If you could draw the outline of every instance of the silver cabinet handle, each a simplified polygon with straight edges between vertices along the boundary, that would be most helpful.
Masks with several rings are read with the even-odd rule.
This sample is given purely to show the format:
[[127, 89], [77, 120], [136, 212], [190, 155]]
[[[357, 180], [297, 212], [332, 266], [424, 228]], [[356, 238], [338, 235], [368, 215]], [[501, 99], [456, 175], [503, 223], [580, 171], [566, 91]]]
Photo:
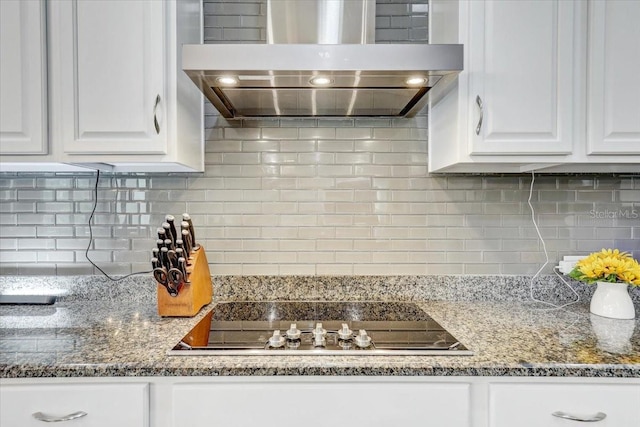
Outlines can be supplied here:
[[40, 421], [47, 422], [62, 422], [84, 417], [88, 415], [85, 411], [79, 411], [67, 415], [61, 416], [52, 416], [44, 414], [40, 412], [33, 413], [32, 416], [36, 419]]
[[479, 95], [477, 95], [476, 100], [476, 104], [478, 105], [480, 113], [479, 119], [475, 131], [476, 135], [479, 135], [482, 127], [483, 119], [483, 104], [482, 100]]
[[153, 110], [153, 114], [154, 126], [157, 134], [161, 133], [160, 132], [160, 125], [158, 121], [157, 114], [157, 109], [161, 101], [161, 98], [159, 94], [158, 94], [155, 100], [154, 108]]
[[557, 411], [552, 413], [553, 416], [580, 422], [597, 422], [606, 419], [606, 414], [598, 411], [595, 415], [588, 417], [582, 417], [574, 415], [561, 411]]

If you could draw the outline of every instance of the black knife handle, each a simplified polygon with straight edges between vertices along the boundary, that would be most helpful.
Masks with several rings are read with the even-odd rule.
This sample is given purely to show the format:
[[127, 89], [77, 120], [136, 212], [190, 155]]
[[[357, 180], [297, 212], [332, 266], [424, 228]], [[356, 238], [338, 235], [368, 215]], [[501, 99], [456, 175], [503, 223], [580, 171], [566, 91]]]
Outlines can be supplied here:
[[182, 238], [186, 255], [188, 258], [190, 255], [192, 250], [191, 245], [190, 234], [188, 230], [182, 230]]
[[175, 251], [173, 250], [169, 250], [167, 253], [168, 258], [169, 262], [169, 267], [167, 268], [177, 268], [178, 266], [178, 258]]
[[169, 249], [165, 247], [162, 247], [160, 252], [161, 256], [160, 261], [163, 267], [169, 269], [170, 267], [168, 256], [168, 253]]
[[181, 256], [178, 260], [179, 269], [182, 271], [185, 284], [186, 283], [190, 283], [187, 272], [187, 262], [185, 258]]
[[198, 250], [199, 246], [196, 242], [195, 231], [192, 220], [189, 214], [187, 213], [183, 213], [183, 222], [187, 222], [189, 233], [190, 231], [192, 249], [194, 250]]
[[160, 239], [164, 242], [165, 239], [167, 238], [165, 229], [163, 228], [159, 228], [157, 229], [158, 239]]
[[174, 243], [178, 238], [178, 237], [175, 225], [175, 217], [172, 215], [166, 215], [165, 220], [169, 225], [169, 229], [172, 236], [172, 239]]
[[169, 223], [165, 222], [163, 224], [162, 222], [162, 227], [165, 231], [166, 239], [170, 239], [172, 243], [173, 246], [174, 242], [174, 239], [172, 234], [171, 231]]

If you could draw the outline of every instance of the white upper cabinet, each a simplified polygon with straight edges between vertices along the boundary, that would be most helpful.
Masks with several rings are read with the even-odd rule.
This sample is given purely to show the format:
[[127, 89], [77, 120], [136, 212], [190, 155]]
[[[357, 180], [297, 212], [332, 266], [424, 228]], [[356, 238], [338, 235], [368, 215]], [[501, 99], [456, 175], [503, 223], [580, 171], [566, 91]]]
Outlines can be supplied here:
[[588, 48], [588, 110], [587, 114], [588, 136], [587, 154], [596, 156], [610, 154], [639, 154], [640, 148], [640, 1], [593, 1], [590, 5], [588, 20], [589, 35]]
[[[104, 0], [48, 0], [46, 24], [31, 24], [24, 30], [22, 22], [6, 31], [30, 34], [46, 30], [48, 53], [48, 98], [43, 96], [40, 104], [48, 107], [49, 128], [44, 134], [44, 141], [48, 141], [50, 149], [48, 155], [24, 156], [4, 152], [1, 159], [0, 170], [70, 170], [87, 167], [104, 169], [116, 172], [191, 172], [204, 170], [203, 105], [201, 93], [181, 69], [181, 49], [183, 44], [200, 43], [202, 39], [201, 4], [199, 0], [171, 0], [159, 1], [137, 0], [120, 1]], [[19, 102], [2, 94], [3, 111], [6, 103], [15, 109]], [[5, 34], [4, 1], [0, 1], [3, 5], [3, 39]], [[28, 5], [45, 5], [37, 2], [15, 2]], [[3, 115], [2, 128], [4, 132], [6, 119]], [[5, 65], [3, 40], [3, 73]]]
[[0, 6], [0, 154], [18, 154], [23, 155], [46, 154], [48, 150], [47, 119], [47, 82], [45, 24], [45, 1], [1, 0]]
[[66, 154], [117, 154], [132, 153], [167, 154], [167, 134], [162, 112], [165, 107], [165, 47], [164, 4], [160, 1], [51, 1], [50, 12], [52, 21], [57, 24], [51, 28], [52, 49], [51, 54], [53, 99], [56, 103], [53, 113], [57, 118], [54, 128], [59, 124], [59, 136]]
[[635, 75], [640, 67], [640, 2], [620, 1], [599, 1], [579, 2], [558, 0], [536, 1], [483, 0], [461, 1], [432, 0], [430, 7], [430, 43], [463, 43], [465, 47], [465, 68], [450, 91], [432, 98], [429, 115], [429, 170], [433, 172], [524, 172], [532, 170], [551, 172], [640, 172], [640, 80]]
[[471, 73], [469, 82], [472, 101], [472, 122], [476, 124], [471, 130], [471, 154], [569, 154], [572, 149], [572, 114], [574, 106], [574, 88], [572, 84], [574, 71], [573, 53], [576, 35], [574, 20], [575, 3], [564, 1], [505, 1], [471, 2], [470, 11], [472, 17], [469, 48]]

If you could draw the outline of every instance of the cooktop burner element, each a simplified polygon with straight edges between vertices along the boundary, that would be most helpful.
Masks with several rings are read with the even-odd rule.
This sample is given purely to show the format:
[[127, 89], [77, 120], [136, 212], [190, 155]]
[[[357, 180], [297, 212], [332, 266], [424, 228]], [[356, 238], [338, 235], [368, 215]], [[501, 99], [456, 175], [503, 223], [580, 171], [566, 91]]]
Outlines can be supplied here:
[[304, 354], [329, 355], [472, 355], [470, 351], [415, 304], [395, 302], [231, 302], [218, 304], [168, 353], [186, 355], [300, 355]]

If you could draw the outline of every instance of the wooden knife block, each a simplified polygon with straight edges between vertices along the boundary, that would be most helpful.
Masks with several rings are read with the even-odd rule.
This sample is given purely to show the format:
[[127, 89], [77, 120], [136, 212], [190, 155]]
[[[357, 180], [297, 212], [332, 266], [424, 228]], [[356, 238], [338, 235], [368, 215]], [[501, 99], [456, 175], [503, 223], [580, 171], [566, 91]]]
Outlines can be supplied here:
[[173, 317], [191, 317], [196, 315], [202, 307], [208, 304], [212, 301], [212, 285], [209, 267], [204, 248], [202, 246], [196, 251], [192, 252], [191, 265], [187, 267], [187, 272], [189, 283], [184, 283], [178, 295], [174, 297], [170, 295], [165, 287], [158, 283], [157, 288], [158, 313], [160, 316]]

